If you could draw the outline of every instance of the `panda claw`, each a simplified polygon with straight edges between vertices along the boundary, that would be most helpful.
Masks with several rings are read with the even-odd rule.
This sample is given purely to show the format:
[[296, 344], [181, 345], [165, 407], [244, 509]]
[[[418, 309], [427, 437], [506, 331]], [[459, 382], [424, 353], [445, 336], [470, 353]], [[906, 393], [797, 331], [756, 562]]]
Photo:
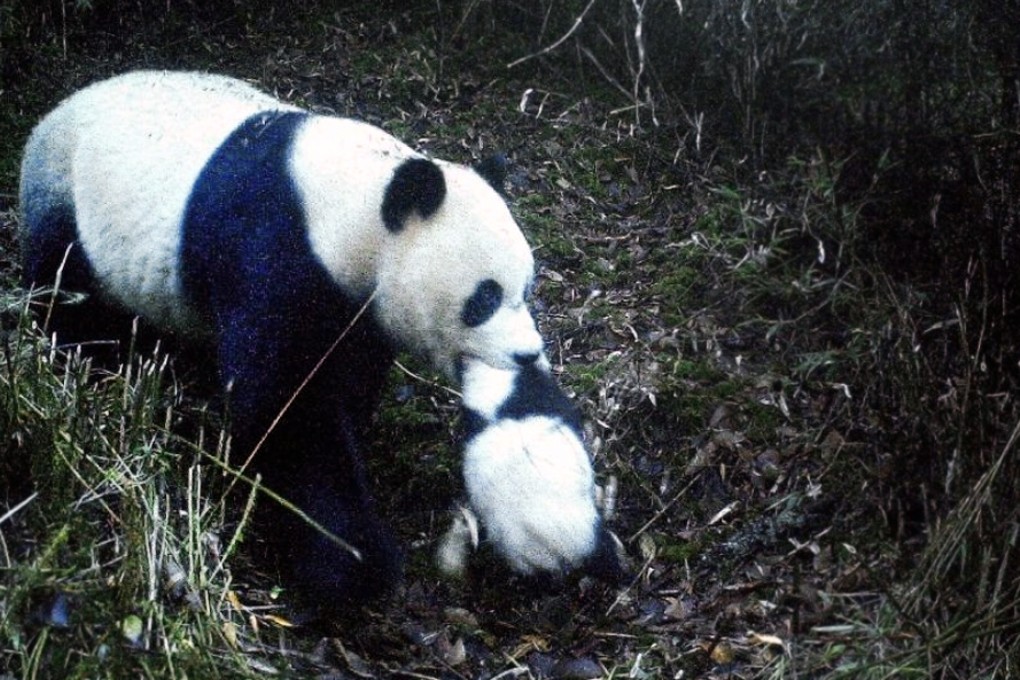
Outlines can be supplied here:
[[615, 475], [611, 475], [605, 485], [598, 485], [595, 487], [596, 505], [600, 510], [604, 520], [608, 521], [614, 519], [618, 490], [618, 481]]
[[436, 556], [438, 566], [441, 572], [449, 577], [460, 578], [465, 571], [468, 549], [475, 550], [479, 547], [479, 525], [477, 517], [467, 506], [460, 505], [451, 525], [441, 540]]

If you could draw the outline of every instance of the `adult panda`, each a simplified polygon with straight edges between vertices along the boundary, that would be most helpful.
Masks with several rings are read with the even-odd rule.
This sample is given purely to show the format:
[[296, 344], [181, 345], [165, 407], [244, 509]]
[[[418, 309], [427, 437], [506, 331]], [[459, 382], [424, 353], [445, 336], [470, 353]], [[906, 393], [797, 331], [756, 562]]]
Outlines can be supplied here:
[[252, 466], [269, 486], [355, 550], [330, 539], [294, 514], [268, 502], [270, 535], [300, 588], [321, 606], [336, 608], [383, 592], [399, 575], [399, 551], [390, 531], [377, 519], [361, 458], [362, 442], [396, 347], [411, 349], [453, 379], [465, 357], [502, 369], [546, 364], [542, 342], [524, 299], [535, 268], [530, 250], [501, 196], [502, 164], [488, 161], [475, 169], [425, 158], [381, 130], [361, 122], [307, 112], [281, 102], [237, 80], [207, 73], [132, 72], [94, 84], [69, 97], [39, 123], [27, 142], [20, 180], [24, 283], [90, 292], [86, 302], [59, 310], [57, 336], [68, 343], [96, 335], [96, 322], [111, 316], [139, 316], [160, 330], [214, 348], [223, 386], [229, 392], [235, 460], [243, 460], [258, 447]]

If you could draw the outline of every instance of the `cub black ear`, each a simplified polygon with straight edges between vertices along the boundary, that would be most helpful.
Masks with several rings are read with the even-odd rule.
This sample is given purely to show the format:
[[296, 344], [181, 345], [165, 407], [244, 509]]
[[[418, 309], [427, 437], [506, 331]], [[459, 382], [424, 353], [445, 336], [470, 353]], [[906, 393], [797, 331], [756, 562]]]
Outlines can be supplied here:
[[507, 174], [508, 162], [506, 157], [502, 154], [498, 154], [483, 160], [475, 166], [475, 171], [501, 195], [505, 194], [505, 183]]
[[424, 220], [430, 217], [438, 210], [446, 195], [446, 183], [441, 169], [434, 162], [421, 158], [414, 158], [404, 162], [397, 168], [386, 189], [381, 210], [383, 222], [389, 231], [396, 233], [402, 230], [406, 219], [411, 212], [416, 211]]

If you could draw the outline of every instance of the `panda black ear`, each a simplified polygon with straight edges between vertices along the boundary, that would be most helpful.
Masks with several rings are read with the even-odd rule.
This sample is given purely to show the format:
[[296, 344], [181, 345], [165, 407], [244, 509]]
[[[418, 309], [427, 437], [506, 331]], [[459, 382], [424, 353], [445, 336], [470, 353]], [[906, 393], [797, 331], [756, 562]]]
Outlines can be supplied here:
[[389, 231], [396, 233], [402, 230], [406, 219], [411, 212], [415, 211], [424, 219], [431, 217], [439, 208], [446, 196], [446, 185], [442, 171], [434, 162], [421, 158], [414, 158], [406, 161], [397, 167], [386, 189], [381, 210], [384, 224]]
[[498, 154], [483, 160], [475, 166], [475, 171], [501, 195], [505, 195], [505, 183], [507, 174], [508, 162], [506, 157], [502, 154]]

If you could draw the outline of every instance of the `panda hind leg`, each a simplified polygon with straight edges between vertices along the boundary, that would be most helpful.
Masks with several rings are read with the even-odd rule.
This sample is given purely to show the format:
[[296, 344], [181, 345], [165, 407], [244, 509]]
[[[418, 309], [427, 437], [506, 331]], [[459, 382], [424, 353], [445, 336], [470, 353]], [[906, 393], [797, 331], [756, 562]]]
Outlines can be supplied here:
[[323, 526], [329, 535], [293, 515], [281, 524], [280, 528], [291, 527], [286, 536], [274, 530], [280, 556], [285, 558], [284, 568], [304, 599], [323, 615], [346, 614], [354, 607], [387, 594], [401, 578], [402, 560], [398, 545], [390, 530], [369, 511], [343, 503], [335, 493], [324, 493], [322, 489], [311, 490], [303, 499], [297, 494], [301, 509], [311, 518]]
[[[365, 486], [364, 475], [351, 432], [343, 433], [348, 442], [332, 442], [334, 448], [329, 460], [320, 459], [318, 450], [307, 447], [309, 440], [282, 422], [281, 438], [270, 437], [264, 450], [259, 451], [257, 464], [267, 485], [295, 507], [289, 507], [267, 498], [261, 502], [262, 521], [258, 524], [276, 555], [281, 569], [307, 602], [324, 614], [336, 614], [385, 594], [399, 581], [401, 574], [401, 556], [398, 544], [389, 528], [379, 520]], [[289, 456], [296, 466], [280, 463], [280, 456]], [[344, 455], [338, 455], [336, 448], [344, 448]]]
[[230, 400], [235, 459], [244, 460], [269, 430], [252, 462], [252, 470], [260, 474], [264, 485], [293, 505], [288, 507], [265, 495], [258, 503], [256, 527], [279, 564], [281, 571], [309, 603], [324, 613], [341, 613], [387, 592], [401, 577], [401, 557], [397, 541], [376, 513], [361, 455], [362, 424], [357, 417], [361, 409], [348, 408], [342, 362], [329, 361], [296, 395], [283, 417], [270, 429], [283, 404], [298, 390], [292, 377], [307, 375], [310, 364], [268, 357], [272, 354], [252, 327], [243, 323], [249, 333], [227, 333], [222, 340], [229, 344], [229, 337], [238, 337], [238, 345], [220, 347], [222, 369], [232, 385]]

